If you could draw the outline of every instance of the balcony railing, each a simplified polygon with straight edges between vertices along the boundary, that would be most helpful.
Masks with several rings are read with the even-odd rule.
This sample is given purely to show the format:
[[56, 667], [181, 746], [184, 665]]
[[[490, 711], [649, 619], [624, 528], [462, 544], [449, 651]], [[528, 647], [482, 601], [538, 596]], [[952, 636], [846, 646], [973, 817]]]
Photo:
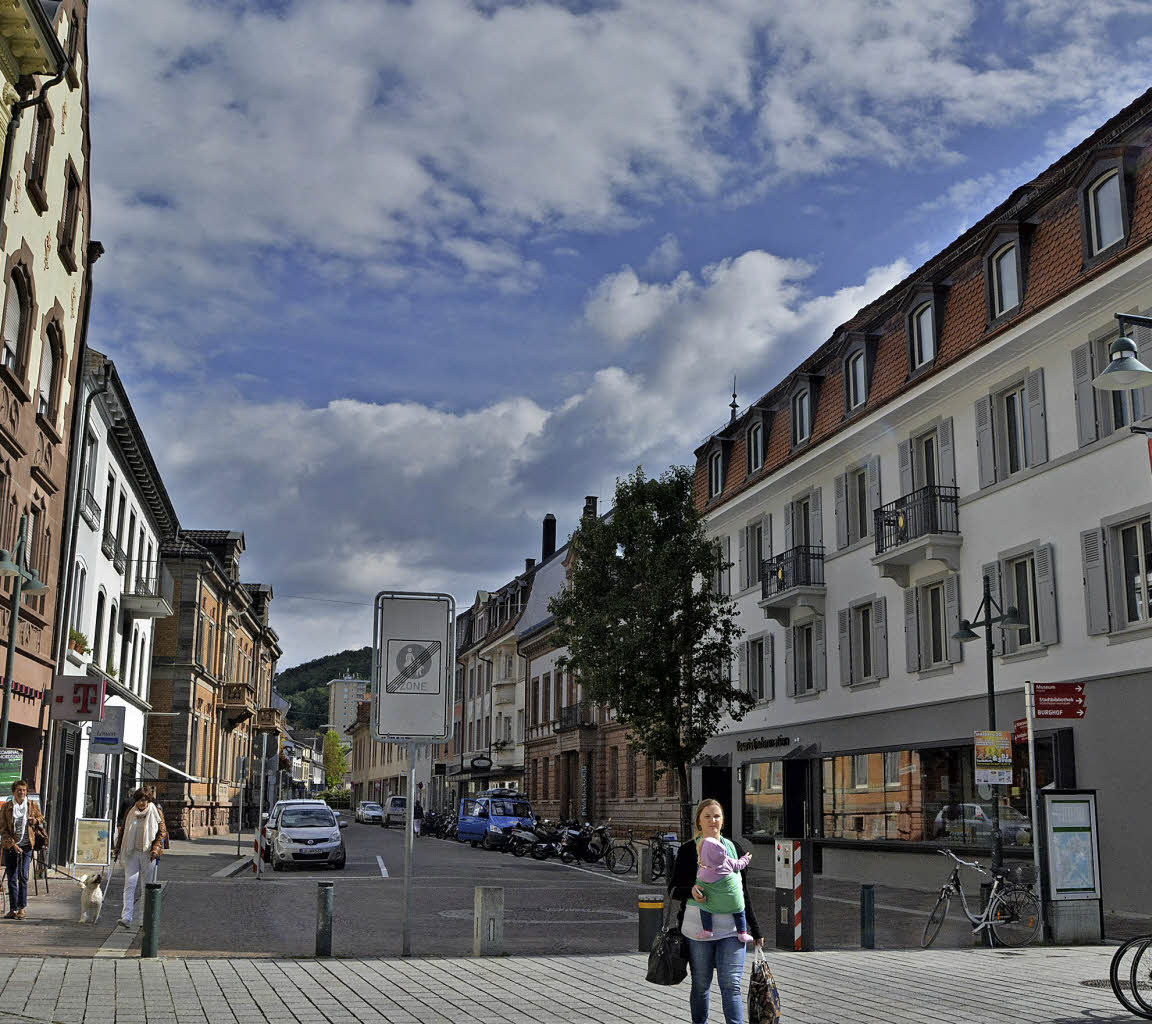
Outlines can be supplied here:
[[101, 513], [101, 508], [91, 490], [86, 488], [83, 492], [81, 500], [81, 514], [92, 529], [95, 530], [99, 529]]
[[117, 542], [112, 555], [113, 566], [117, 573], [124, 574], [127, 566], [127, 553], [123, 547]]
[[763, 561], [761, 570], [762, 598], [768, 599], [798, 587], [824, 587], [824, 545], [800, 545], [789, 549], [777, 556]]
[[559, 718], [555, 726], [557, 732], [570, 731], [582, 727], [590, 727], [595, 726], [595, 710], [592, 705], [586, 702], [582, 702], [575, 705], [561, 708]]
[[256, 712], [256, 692], [254, 687], [246, 683], [226, 683], [222, 689], [222, 694], [225, 716], [232, 726], [253, 716]]
[[115, 536], [111, 531], [106, 529], [103, 534], [102, 538], [101, 549], [105, 557], [113, 559], [118, 546], [116, 540]]
[[140, 617], [165, 618], [173, 613], [173, 581], [166, 567], [159, 560], [135, 562], [125, 576], [122, 603], [124, 610]]
[[958, 518], [958, 488], [929, 484], [875, 510], [875, 550], [878, 555], [916, 539], [934, 534], [956, 534], [960, 533]]

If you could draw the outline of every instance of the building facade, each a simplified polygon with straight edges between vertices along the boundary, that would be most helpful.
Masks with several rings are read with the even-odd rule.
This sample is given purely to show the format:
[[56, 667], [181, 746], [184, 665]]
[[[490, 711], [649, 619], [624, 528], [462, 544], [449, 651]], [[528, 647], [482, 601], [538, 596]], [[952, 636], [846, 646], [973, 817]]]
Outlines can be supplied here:
[[257, 726], [279, 734], [284, 722], [272, 696], [272, 682], [280, 652], [277, 635], [268, 622], [273, 589], [266, 585], [241, 582], [238, 562], [244, 551], [244, 534], [231, 531], [185, 530], [162, 545], [162, 558], [173, 579], [174, 613], [157, 624], [153, 663], [153, 708], [169, 714], [150, 725], [146, 751], [160, 765], [155, 785], [172, 834], [182, 838], [223, 833], [236, 825], [242, 800], [251, 800], [251, 793], [242, 794], [252, 759], [260, 760], [262, 749]]
[[[984, 646], [956, 640], [962, 619], [977, 619], [985, 579], [1001, 607], [1017, 606], [1024, 629], [995, 632], [995, 720], [1001, 730], [1024, 716], [1024, 682], [1082, 682], [1088, 704], [1085, 718], [1038, 723], [1036, 784], [1097, 790], [1106, 908], [1152, 914], [1152, 884], [1141, 870], [1151, 827], [1130, 809], [1148, 761], [1142, 725], [1152, 711], [1152, 486], [1145, 443], [1129, 426], [1152, 415], [1152, 390], [1106, 393], [1092, 387], [1118, 331], [1114, 315], [1152, 308], [1152, 92], [1122, 112], [886, 294], [864, 308], [775, 387], [697, 449], [696, 493], [720, 552], [716, 584], [734, 598], [745, 633], [734, 656], [733, 676], [758, 702], [741, 722], [728, 724], [692, 772], [693, 795], [721, 798], [738, 833], [756, 842], [782, 835], [814, 838], [824, 873], [873, 882], [936, 883], [940, 843], [987, 854], [992, 806], [998, 804], [1008, 856], [1032, 857], [1027, 749], [1015, 747], [1011, 787], [975, 784], [973, 732], [989, 727]], [[1138, 331], [1140, 358], [1152, 363], [1152, 332]]]
[[120, 819], [129, 794], [145, 777], [156, 774], [145, 767], [144, 740], [150, 703], [154, 622], [172, 614], [172, 579], [160, 559], [161, 543], [178, 532], [179, 522], [114, 363], [89, 348], [78, 398], [87, 407], [80, 428], [75, 534], [68, 618], [69, 640], [63, 674], [88, 677], [104, 684], [107, 708], [120, 708], [124, 717], [123, 754], [106, 754], [90, 743], [91, 723], [57, 722], [55, 779], [57, 793], [72, 793], [72, 799], [61, 799], [55, 831], [64, 850], [71, 849], [70, 835], [75, 816]]
[[368, 681], [346, 676], [328, 682], [329, 700], [328, 722], [330, 728], [334, 729], [341, 738], [346, 737], [348, 727], [356, 721], [358, 704], [367, 698], [369, 686]]
[[[371, 701], [360, 701], [357, 707], [356, 720], [345, 730], [351, 741], [349, 779], [353, 796], [353, 808], [361, 801], [381, 802], [390, 795], [407, 795], [410, 788], [410, 764], [407, 744], [377, 741], [373, 735], [371, 727]], [[431, 808], [433, 751], [429, 743], [416, 744], [411, 766], [414, 770], [415, 793], [422, 803]]]

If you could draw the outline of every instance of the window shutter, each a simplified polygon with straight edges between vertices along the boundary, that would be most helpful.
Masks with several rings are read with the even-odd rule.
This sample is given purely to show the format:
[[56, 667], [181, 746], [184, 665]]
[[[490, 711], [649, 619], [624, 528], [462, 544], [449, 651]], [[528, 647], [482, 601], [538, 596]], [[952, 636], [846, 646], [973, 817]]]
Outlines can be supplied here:
[[1025, 383], [1025, 393], [1027, 408], [1027, 438], [1029, 461], [1030, 466], [1040, 465], [1048, 461], [1048, 450], [1046, 432], [1046, 418], [1043, 368], [1028, 373]]
[[813, 690], [822, 691], [827, 688], [826, 646], [825, 627], [825, 620], [823, 616], [818, 616], [813, 622], [812, 628], [813, 634]]
[[[771, 559], [773, 553], [772, 534], [772, 521], [771, 514], [767, 514], [761, 517], [762, 536], [761, 545], [761, 559]], [[760, 573], [758, 568], [757, 575]]]
[[842, 686], [850, 686], [853, 682], [852, 671], [851, 630], [850, 631], [851, 609], [839, 609], [838, 614], [838, 633], [840, 668], [840, 680]]
[[979, 487], [984, 488], [996, 483], [996, 475], [992, 412], [992, 396], [983, 396], [975, 402], [975, 420]]
[[[982, 565], [982, 579], [987, 579], [991, 596], [998, 606], [1004, 607], [1002, 596], [1000, 565], [998, 561]], [[995, 626], [992, 631], [994, 653], [1002, 656], [1005, 652], [1004, 642], [1005, 632]]]
[[1088, 635], [1107, 634], [1110, 630], [1110, 622], [1107, 579], [1105, 536], [1101, 528], [1080, 532], [1083, 566], [1083, 576]]
[[748, 556], [749, 552], [748, 538], [750, 527], [745, 525], [740, 531], [738, 549], [738, 572], [741, 583], [740, 589], [742, 590], [750, 585], [751, 568]]
[[886, 598], [882, 597], [873, 601], [872, 606], [872, 654], [874, 675], [879, 679], [886, 678], [889, 672], [888, 663], [888, 633], [886, 615]]
[[1081, 447], [1098, 439], [1098, 431], [1095, 390], [1092, 385], [1092, 363], [1090, 343], [1085, 343], [1072, 350], [1073, 377], [1078, 443]]
[[862, 532], [865, 528], [869, 534], [875, 534], [874, 513], [881, 505], [880, 456], [874, 455], [869, 457], [867, 465], [867, 480], [869, 509], [872, 514], [868, 523], [862, 525]]
[[920, 670], [920, 641], [917, 617], [917, 590], [913, 587], [909, 587], [903, 591], [906, 658], [907, 672], [916, 672]]
[[847, 509], [847, 475], [839, 474], [835, 477], [834, 490], [834, 512], [838, 550], [848, 546], [849, 540]]
[[785, 535], [784, 550], [786, 551], [792, 548], [793, 524], [793, 510], [794, 506], [792, 502], [788, 502], [785, 507], [785, 516], [784, 531]]
[[792, 627], [787, 627], [784, 632], [785, 642], [785, 674], [786, 694], [794, 697], [796, 693], [796, 682], [794, 670], [793, 643], [794, 639]]
[[954, 638], [953, 634], [959, 630], [960, 612], [960, 597], [959, 574], [953, 574], [945, 579], [944, 584], [946, 629], [947, 635], [947, 653], [948, 661], [954, 664], [962, 661], [963, 654], [961, 641]]
[[769, 634], [764, 637], [763, 644], [763, 656], [764, 660], [763, 671], [763, 681], [765, 699], [775, 699], [774, 645], [775, 634]]
[[[1152, 329], [1139, 325], [1132, 325], [1130, 337], [1136, 342], [1138, 351], [1137, 358], [1147, 366], [1152, 366]], [[1137, 414], [1138, 418], [1147, 418], [1152, 417], [1152, 386], [1141, 388], [1136, 396]]]
[[739, 644], [736, 650], [738, 666], [738, 689], [746, 692], [750, 692], [750, 675], [748, 664], [748, 654], [750, 643], [749, 641], [744, 641]]
[[911, 440], [904, 440], [898, 444], [898, 463], [900, 487], [900, 497], [904, 497], [913, 491], [913, 475], [911, 451]]
[[810, 533], [813, 545], [818, 546], [823, 544], [822, 525], [823, 520], [822, 511], [822, 488], [815, 488], [811, 493], [809, 505], [811, 523], [810, 524]]
[[725, 567], [722, 571], [722, 593], [725, 595], [731, 595], [731, 535], [725, 535], [723, 539], [723, 563]]
[[953, 429], [953, 419], [949, 417], [941, 421], [938, 431], [938, 442], [940, 458], [940, 471], [941, 483], [945, 486], [956, 487], [956, 474]]
[[1034, 553], [1036, 573], [1037, 597], [1038, 606], [1037, 613], [1040, 641], [1047, 645], [1059, 642], [1059, 633], [1055, 590], [1054, 551], [1053, 544], [1039, 544]]

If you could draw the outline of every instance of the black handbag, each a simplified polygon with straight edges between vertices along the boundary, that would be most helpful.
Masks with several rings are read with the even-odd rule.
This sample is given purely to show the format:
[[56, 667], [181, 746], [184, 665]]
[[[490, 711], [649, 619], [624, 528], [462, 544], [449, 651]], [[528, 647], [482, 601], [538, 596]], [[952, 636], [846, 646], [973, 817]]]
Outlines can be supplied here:
[[654, 939], [649, 955], [646, 979], [650, 983], [667, 986], [676, 985], [683, 981], [688, 972], [688, 954], [686, 942], [677, 923], [669, 923], [672, 900], [669, 896], [666, 902], [664, 922], [661, 930]]

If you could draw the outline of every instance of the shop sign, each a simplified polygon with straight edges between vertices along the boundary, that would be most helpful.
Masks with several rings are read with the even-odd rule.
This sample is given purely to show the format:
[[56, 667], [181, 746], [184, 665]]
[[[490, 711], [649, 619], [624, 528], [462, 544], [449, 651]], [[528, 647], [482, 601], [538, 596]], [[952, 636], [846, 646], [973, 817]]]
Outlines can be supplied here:
[[77, 721], [101, 721], [104, 715], [105, 690], [106, 684], [104, 679], [96, 679], [88, 676], [56, 675], [53, 679], [51, 695], [51, 718], [56, 720]]
[[470, 765], [473, 770], [482, 771], [489, 770], [492, 766], [492, 760], [488, 757], [483, 755], [475, 757], [470, 760]]
[[766, 749], [773, 749], [791, 746], [791, 738], [785, 735], [779, 735], [774, 737], [761, 737], [737, 742], [736, 749], [739, 753], [751, 752]]
[[1035, 701], [1035, 718], [1078, 719], [1084, 718], [1086, 713], [1085, 685], [1078, 683], [1043, 684], [1039, 683], [1034, 685]]
[[1026, 745], [1028, 741], [1028, 722], [1027, 718], [1014, 720], [1013, 727], [1013, 743], [1017, 745]]
[[975, 785], [1011, 785], [1013, 776], [1011, 734], [1006, 731], [978, 731], [974, 733], [975, 756]]
[[93, 721], [89, 738], [91, 751], [108, 755], [120, 754], [124, 753], [125, 706], [106, 706], [103, 721]]

